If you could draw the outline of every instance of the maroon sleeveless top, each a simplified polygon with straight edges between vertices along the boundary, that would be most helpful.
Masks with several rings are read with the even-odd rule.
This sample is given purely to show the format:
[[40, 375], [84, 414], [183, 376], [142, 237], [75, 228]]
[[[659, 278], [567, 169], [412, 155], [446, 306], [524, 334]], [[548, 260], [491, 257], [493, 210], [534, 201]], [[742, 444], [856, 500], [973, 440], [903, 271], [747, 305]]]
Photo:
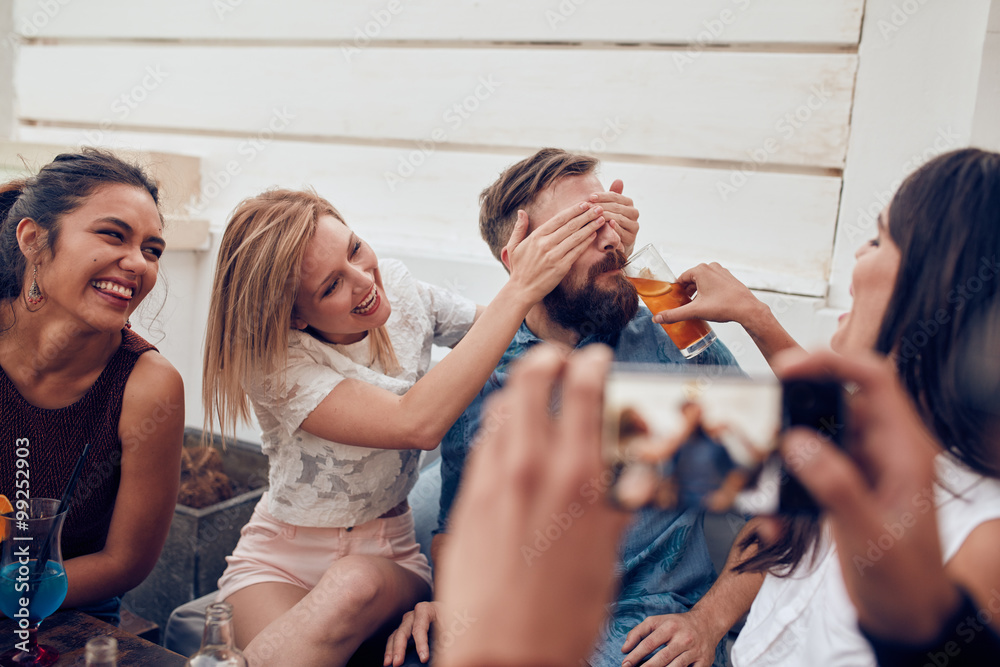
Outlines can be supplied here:
[[[122, 343], [96, 381], [79, 401], [66, 407], [50, 410], [36, 407], [25, 400], [4, 371], [0, 367], [0, 491], [14, 503], [23, 496], [26, 483], [30, 496], [60, 499], [85, 444], [90, 441], [91, 447], [76, 488], [62, 534], [62, 556], [68, 559], [100, 551], [104, 547], [119, 485], [122, 444], [118, 432], [125, 385], [140, 355], [156, 348], [129, 329], [122, 329]], [[28, 466], [19, 472], [16, 466], [17, 453], [23, 454], [26, 447]]]

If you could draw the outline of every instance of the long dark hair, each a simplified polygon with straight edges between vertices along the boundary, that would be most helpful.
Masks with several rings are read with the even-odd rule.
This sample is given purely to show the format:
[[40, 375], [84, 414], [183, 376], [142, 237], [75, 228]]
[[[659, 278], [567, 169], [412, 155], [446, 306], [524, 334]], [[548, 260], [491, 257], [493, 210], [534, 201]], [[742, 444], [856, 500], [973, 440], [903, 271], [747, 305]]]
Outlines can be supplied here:
[[917, 404], [925, 422], [947, 450], [977, 473], [1000, 477], [983, 416], [962, 399], [968, 338], [997, 302], [1000, 279], [1000, 154], [967, 148], [942, 155], [912, 174], [900, 187], [889, 208], [889, 233], [902, 254], [897, 279], [876, 343], [876, 351], [893, 355], [901, 381]]
[[[981, 345], [983, 328], [997, 308], [998, 284], [1000, 280], [1000, 154], [976, 149], [962, 149], [938, 156], [907, 177], [891, 201], [888, 215], [890, 236], [899, 249], [901, 258], [896, 281], [874, 349], [893, 358], [900, 378], [930, 430], [950, 453], [979, 474], [1000, 477], [1000, 464], [993, 452], [995, 417], [975, 404], [968, 395], [970, 345]], [[820, 525], [812, 519], [797, 517], [784, 520], [784, 532], [780, 540], [766, 547], [755, 534], [742, 540], [740, 547], [759, 546], [759, 551], [738, 566], [738, 571], [769, 571], [779, 576], [790, 573], [817, 541]]]
[[45, 232], [41, 243], [54, 252], [59, 234], [61, 218], [76, 209], [102, 185], [120, 184], [146, 189], [159, 209], [158, 186], [139, 166], [128, 163], [109, 152], [93, 148], [84, 148], [78, 153], [65, 153], [57, 156], [34, 176], [0, 185], [0, 302], [5, 302], [12, 307], [13, 300], [21, 296], [27, 271], [27, 261], [18, 244], [16, 229], [22, 219], [29, 218], [35, 221]]

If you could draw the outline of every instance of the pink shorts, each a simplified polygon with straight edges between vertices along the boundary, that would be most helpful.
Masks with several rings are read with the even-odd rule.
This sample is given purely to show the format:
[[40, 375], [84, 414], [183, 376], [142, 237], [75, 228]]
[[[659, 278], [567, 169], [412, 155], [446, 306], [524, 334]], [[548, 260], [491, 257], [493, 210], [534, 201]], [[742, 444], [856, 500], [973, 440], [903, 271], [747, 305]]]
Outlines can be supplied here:
[[335, 561], [347, 555], [367, 555], [384, 557], [419, 576], [431, 586], [432, 576], [428, 560], [421, 552], [415, 537], [412, 509], [391, 518], [378, 518], [350, 528], [303, 527], [285, 523], [276, 519], [265, 510], [267, 499], [266, 494], [256, 507], [250, 520], [242, 529], [240, 539], [232, 555], [226, 558], [228, 566], [219, 581], [219, 589], [216, 599], [221, 601], [237, 591], [254, 584], [269, 582], [288, 583], [310, 590], [316, 586], [324, 574]]

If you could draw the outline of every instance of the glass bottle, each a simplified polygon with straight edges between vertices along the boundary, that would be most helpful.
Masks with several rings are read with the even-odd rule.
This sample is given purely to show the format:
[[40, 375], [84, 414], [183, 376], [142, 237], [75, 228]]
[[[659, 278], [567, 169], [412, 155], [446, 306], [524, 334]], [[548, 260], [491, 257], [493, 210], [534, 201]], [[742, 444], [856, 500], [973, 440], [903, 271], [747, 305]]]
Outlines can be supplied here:
[[87, 642], [85, 652], [86, 667], [117, 667], [117, 641], [114, 637], [106, 636], [98, 636], [92, 638]]
[[206, 621], [201, 649], [189, 658], [185, 666], [192, 667], [211, 667], [215, 666], [236, 667], [247, 667], [247, 661], [243, 654], [235, 647], [232, 626], [232, 606], [224, 601], [209, 605], [206, 611]]

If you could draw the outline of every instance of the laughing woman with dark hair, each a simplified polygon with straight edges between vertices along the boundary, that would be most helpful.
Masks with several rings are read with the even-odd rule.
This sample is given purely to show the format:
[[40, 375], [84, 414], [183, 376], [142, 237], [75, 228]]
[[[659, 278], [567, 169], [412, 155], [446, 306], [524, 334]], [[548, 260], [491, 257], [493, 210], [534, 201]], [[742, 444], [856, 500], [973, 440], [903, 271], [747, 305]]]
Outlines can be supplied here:
[[164, 246], [157, 187], [140, 169], [104, 151], [88, 149], [80, 153], [61, 154], [32, 177], [0, 186], [0, 491], [17, 504], [26, 491], [15, 480], [15, 442], [29, 449], [27, 472], [31, 497], [60, 498], [85, 444], [92, 444], [64, 526], [62, 547], [69, 590], [63, 607], [79, 608], [111, 622], [118, 620], [119, 596], [142, 581], [154, 566], [166, 537], [176, 499], [184, 418], [182, 381], [176, 370], [148, 343], [128, 328], [128, 318], [154, 287]]
[[[910, 499], [913, 514], [936, 512], [945, 571], [981, 606], [1000, 585], [1000, 466], [992, 452], [996, 424], [962, 398], [968, 331], [998, 304], [998, 256], [1000, 252], [1000, 154], [968, 148], [939, 156], [909, 176], [879, 217], [877, 236], [859, 250], [851, 284], [854, 301], [830, 341], [834, 350], [849, 357], [877, 352], [888, 356], [925, 426], [941, 446], [934, 458], [935, 484]], [[751, 536], [743, 546], [756, 542], [760, 548], [740, 569], [768, 573], [733, 650], [733, 664], [799, 665], [808, 662], [826, 665], [873, 665], [876, 658], [858, 630], [858, 616], [846, 589], [837, 550], [824, 523], [786, 518], [779, 540], [767, 544]], [[699, 296], [692, 305], [669, 311], [672, 319], [691, 317], [741, 322], [752, 336], [761, 311], [759, 302], [722, 267], [702, 265], [680, 278], [698, 286]], [[853, 554], [853, 567], [862, 567], [879, 555]], [[1000, 613], [993, 621], [1000, 628]]]
[[[831, 339], [832, 349], [849, 358], [879, 353], [890, 358], [899, 381], [931, 436], [927, 441], [941, 443], [933, 458], [935, 483], [910, 499], [912, 515], [936, 514], [945, 572], [982, 607], [1000, 587], [1000, 466], [994, 454], [996, 422], [962, 398], [969, 331], [1000, 302], [1000, 154], [968, 148], [939, 156], [908, 177], [879, 218], [877, 236], [857, 251], [852, 281], [853, 304]], [[863, 568], [881, 558], [879, 552], [839, 554], [827, 522], [785, 518], [777, 539], [765, 541], [753, 534], [739, 546], [759, 549], [738, 568], [767, 574], [733, 650], [734, 665], [874, 665], [875, 657], [858, 628], [859, 617], [845, 587], [842, 563]], [[679, 278], [697, 287], [699, 296], [691, 304], [656, 316], [657, 322], [694, 318], [738, 322], [767, 349], [789, 345], [757, 334], [779, 330], [771, 313], [741, 284], [719, 265], [700, 265]], [[883, 545], [901, 539], [888, 532]], [[994, 628], [1000, 628], [1000, 614], [994, 615]]]

